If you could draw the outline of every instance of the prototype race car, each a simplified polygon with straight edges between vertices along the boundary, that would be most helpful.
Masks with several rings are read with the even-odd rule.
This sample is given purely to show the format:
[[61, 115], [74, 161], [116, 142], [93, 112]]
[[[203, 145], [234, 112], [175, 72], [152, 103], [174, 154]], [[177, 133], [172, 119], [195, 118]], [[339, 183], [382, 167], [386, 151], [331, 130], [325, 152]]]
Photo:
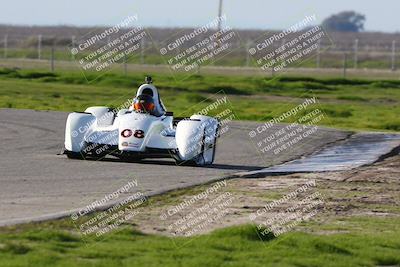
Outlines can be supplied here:
[[189, 118], [173, 118], [173, 113], [167, 111], [160, 98], [157, 88], [153, 85], [150, 77], [146, 77], [146, 82], [139, 87], [136, 95], [129, 109], [122, 109], [118, 110], [101, 106], [89, 107], [83, 112], [74, 112], [69, 114], [66, 124], [65, 137], [65, 154], [70, 158], [78, 159], [91, 158], [101, 158], [107, 155], [118, 157], [122, 160], [135, 161], [147, 158], [173, 158], [178, 164], [203, 165], [212, 164], [215, 156], [219, 125], [218, 120], [209, 116], [199, 115], [194, 115]]

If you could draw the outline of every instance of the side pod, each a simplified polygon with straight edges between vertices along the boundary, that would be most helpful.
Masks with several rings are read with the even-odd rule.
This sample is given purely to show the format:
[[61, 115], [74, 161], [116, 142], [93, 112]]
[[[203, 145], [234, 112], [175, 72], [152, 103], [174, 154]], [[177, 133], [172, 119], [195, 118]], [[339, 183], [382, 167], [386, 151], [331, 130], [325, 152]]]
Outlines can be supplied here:
[[215, 153], [215, 146], [217, 134], [218, 122], [217, 120], [206, 116], [194, 115], [189, 119], [180, 121], [177, 126], [175, 135], [179, 158], [183, 161], [194, 161], [198, 165], [210, 164], [213, 162]]
[[88, 113], [81, 113], [75, 112], [69, 114], [67, 119], [65, 133], [65, 150], [72, 152], [77, 152], [79, 153], [82, 149], [84, 145], [84, 137], [87, 132], [90, 128], [91, 125], [95, 122], [96, 118], [92, 114]]

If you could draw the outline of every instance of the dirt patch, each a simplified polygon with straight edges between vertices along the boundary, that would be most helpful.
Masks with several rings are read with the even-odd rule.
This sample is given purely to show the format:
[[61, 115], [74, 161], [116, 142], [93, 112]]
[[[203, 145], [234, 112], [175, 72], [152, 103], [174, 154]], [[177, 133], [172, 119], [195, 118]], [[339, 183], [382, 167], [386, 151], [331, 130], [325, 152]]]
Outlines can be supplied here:
[[[138, 215], [132, 222], [143, 232], [178, 236], [202, 234], [216, 229], [234, 225], [253, 223], [260, 225], [268, 221], [284, 220], [290, 218], [281, 225], [276, 230], [291, 226], [285, 230], [302, 228], [307, 231], [306, 222], [319, 223], [328, 223], [338, 218], [360, 216], [400, 216], [400, 156], [394, 156], [372, 165], [354, 170], [337, 172], [294, 174], [253, 179], [234, 179], [194, 188], [182, 194], [176, 192], [169, 195], [168, 200], [150, 200], [149, 205], [143, 208]], [[327, 235], [337, 231], [326, 231]], [[296, 220], [301, 214], [302, 220]]]

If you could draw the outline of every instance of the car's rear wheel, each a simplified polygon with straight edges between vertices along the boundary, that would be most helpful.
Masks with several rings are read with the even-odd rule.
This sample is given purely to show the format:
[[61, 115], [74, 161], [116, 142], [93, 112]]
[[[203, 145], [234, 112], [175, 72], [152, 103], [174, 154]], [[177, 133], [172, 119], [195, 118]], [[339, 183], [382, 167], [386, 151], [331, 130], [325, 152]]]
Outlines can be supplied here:
[[196, 162], [195, 160], [189, 160], [183, 161], [185, 160], [179, 160], [175, 159], [175, 161], [176, 165], [183, 166], [199, 166]]
[[205, 147], [205, 138], [206, 138], [205, 134], [203, 135], [202, 142], [202, 146], [200, 152], [197, 156], [190, 160], [181, 160], [177, 154], [174, 158], [177, 165], [188, 166], [204, 166], [213, 164], [215, 158], [216, 148], [217, 138], [219, 134], [219, 128], [217, 128], [215, 135], [213, 138], [213, 142], [212, 143], [207, 145], [209, 147]]

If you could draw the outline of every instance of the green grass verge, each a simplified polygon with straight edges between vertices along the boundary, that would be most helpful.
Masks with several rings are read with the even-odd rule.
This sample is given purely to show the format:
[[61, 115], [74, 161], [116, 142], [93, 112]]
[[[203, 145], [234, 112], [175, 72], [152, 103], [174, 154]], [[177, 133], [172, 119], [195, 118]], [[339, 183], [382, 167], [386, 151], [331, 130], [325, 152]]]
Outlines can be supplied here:
[[[83, 241], [71, 225], [69, 219], [49, 222], [29, 224], [17, 227], [0, 228], [0, 266], [124, 266], [336, 266], [396, 266], [400, 264], [400, 256], [398, 252], [400, 248], [400, 218], [375, 218], [357, 217], [352, 219], [338, 220], [330, 224], [308, 226], [315, 231], [340, 231], [333, 234], [314, 234], [299, 232], [290, 232], [277, 237], [260, 238], [254, 226], [246, 225], [221, 229], [205, 235], [187, 238], [172, 238], [156, 235], [149, 235], [138, 232], [133, 226], [123, 226], [121, 230], [107, 234], [106, 239], [98, 240]], [[343, 229], [347, 233], [340, 233]]]
[[[322, 79], [303, 77], [278, 77], [274, 78], [203, 75], [194, 75], [180, 82], [181, 78], [178, 74], [178, 79], [168, 75], [157, 74], [152, 76], [161, 92], [163, 100], [167, 107], [178, 115], [183, 116], [192, 115], [194, 104], [198, 109], [210, 103], [205, 100], [211, 95], [222, 91], [227, 94], [237, 119], [266, 121], [278, 116], [299, 104], [307, 97], [316, 96], [319, 101], [319, 106], [327, 115], [319, 124], [332, 127], [365, 130], [400, 131], [400, 81], [396, 80]], [[92, 105], [104, 105], [118, 107], [134, 95], [137, 88], [142, 82], [145, 73], [137, 73], [125, 76], [114, 73], [109, 73], [97, 78], [96, 74], [89, 74], [89, 80], [96, 79], [89, 83], [81, 73], [75, 72], [54, 73], [23, 70], [0, 69], [0, 107], [9, 108], [23, 108], [41, 110], [81, 111]], [[304, 113], [300, 113], [284, 122], [292, 122]]]

